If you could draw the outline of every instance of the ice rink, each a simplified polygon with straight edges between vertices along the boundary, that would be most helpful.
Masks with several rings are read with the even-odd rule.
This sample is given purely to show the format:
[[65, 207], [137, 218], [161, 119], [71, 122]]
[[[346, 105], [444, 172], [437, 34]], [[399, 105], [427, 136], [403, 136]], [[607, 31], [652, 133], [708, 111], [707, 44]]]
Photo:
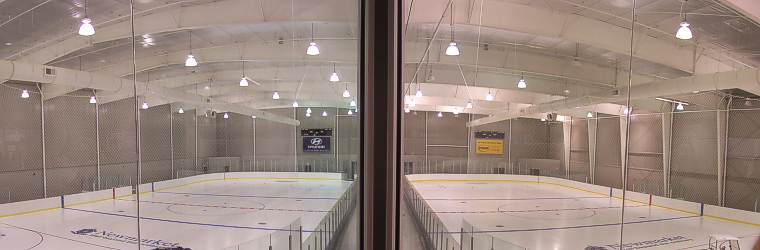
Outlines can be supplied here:
[[[304, 232], [305, 240], [352, 182], [335, 179], [313, 178], [236, 178], [232, 179], [207, 181], [173, 188], [145, 192], [140, 196], [141, 238], [147, 246], [142, 249], [180, 246], [193, 249], [219, 249], [233, 246], [271, 234], [275, 230], [286, 227], [300, 217]], [[0, 240], [0, 249], [6, 250], [27, 249], [135, 249], [137, 214], [134, 194], [101, 201], [0, 218]]]
[[[585, 249], [590, 246], [603, 247], [599, 249], [619, 249], [622, 199], [605, 194], [557, 184], [529, 181], [500, 179], [496, 176], [480, 175], [409, 175], [409, 181], [435, 212], [455, 239], [460, 239], [459, 233], [464, 219], [475, 227], [495, 237], [528, 249], [544, 250]], [[692, 212], [661, 206], [651, 206], [644, 202], [626, 201], [624, 241], [624, 249], [707, 249], [708, 236], [712, 234], [727, 234], [739, 237], [742, 249], [750, 249], [760, 234], [760, 225], [750, 222], [732, 221], [705, 216]]]

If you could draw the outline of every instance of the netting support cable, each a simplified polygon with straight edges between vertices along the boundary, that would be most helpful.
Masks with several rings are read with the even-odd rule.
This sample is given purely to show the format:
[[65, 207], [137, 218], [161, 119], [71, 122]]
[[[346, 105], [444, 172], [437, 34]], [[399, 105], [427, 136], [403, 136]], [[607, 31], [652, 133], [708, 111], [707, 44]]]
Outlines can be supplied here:
[[[137, 181], [135, 188], [136, 196], [135, 194], [137, 208], [136, 212], [137, 218], [137, 240], [138, 250], [141, 250], [141, 245], [140, 214], [140, 184], [142, 184], [141, 168], [141, 164], [140, 131], [140, 106], [137, 91], [137, 85], [133, 83], [134, 97], [135, 123], [136, 136], [135, 139], [136, 145], [135, 149], [137, 154], [137, 162], [136, 166], [137, 174]], [[133, 72], [133, 82], [137, 83], [136, 54], [135, 24], [134, 13], [134, 0], [130, 0], [130, 11], [131, 33], [131, 37]]]
[[[628, 150], [630, 142], [630, 130], [631, 114], [630, 109], [631, 92], [633, 72], [633, 47], [635, 30], [636, 8], [636, 0], [632, 0], [631, 11], [632, 9], [632, 17], [630, 35], [630, 40], [628, 80], [628, 87], [626, 103], [626, 107], [630, 111], [624, 116], [626, 117], [625, 140], [624, 147], [620, 149], [623, 150], [625, 156], [622, 160], [622, 203], [621, 207], [625, 208], [627, 184], [629, 154]], [[623, 249], [625, 213], [625, 209], [621, 209], [620, 243], [619, 245], [621, 250]]]

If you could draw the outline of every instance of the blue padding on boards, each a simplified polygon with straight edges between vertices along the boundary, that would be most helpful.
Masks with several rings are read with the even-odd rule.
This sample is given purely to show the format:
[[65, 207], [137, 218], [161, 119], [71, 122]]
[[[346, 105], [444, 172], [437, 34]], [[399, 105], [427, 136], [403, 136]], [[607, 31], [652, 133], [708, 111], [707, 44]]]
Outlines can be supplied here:
[[64, 200], [64, 196], [60, 196], [61, 198], [61, 208], [64, 208], [65, 207], [64, 203], [65, 205]]

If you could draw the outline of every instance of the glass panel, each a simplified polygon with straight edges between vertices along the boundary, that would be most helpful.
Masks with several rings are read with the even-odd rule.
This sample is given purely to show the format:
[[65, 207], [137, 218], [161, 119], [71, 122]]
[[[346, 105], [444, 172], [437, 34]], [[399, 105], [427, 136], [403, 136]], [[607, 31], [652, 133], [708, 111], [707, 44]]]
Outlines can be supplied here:
[[312, 236], [319, 248], [356, 249], [359, 243], [358, 197], [359, 147], [362, 143], [359, 125], [361, 87], [358, 80], [359, 1], [282, 1], [136, 0], [44, 1], [0, 0], [0, 6], [7, 18], [0, 26], [0, 106], [0, 155], [0, 239], [4, 249], [81, 249], [90, 247], [120, 249], [298, 249]]
[[757, 85], [758, 49], [752, 36], [760, 31], [759, 13], [741, 1], [663, 1], [614, 0], [610, 1], [483, 1], [405, 1], [405, 61], [403, 122], [403, 172], [408, 209], [421, 217], [401, 234], [418, 234], [437, 249], [442, 240], [429, 231], [439, 232], [439, 225], [454, 233], [463, 249], [692, 249], [708, 239], [714, 245], [752, 247], [758, 237], [744, 233], [760, 219], [757, 203], [760, 178], [755, 170], [760, 157], [757, 147], [760, 94]]
[[[0, 6], [6, 18], [0, 28], [3, 48], [0, 52], [0, 72], [4, 72], [0, 85], [0, 152], [0, 237], [4, 249], [30, 249], [135, 248], [138, 242], [137, 211], [133, 200], [133, 186], [137, 184], [136, 116], [134, 100], [128, 98], [108, 99], [118, 92], [124, 95], [134, 95], [134, 84], [117, 76], [97, 71], [100, 67], [118, 61], [128, 61], [128, 34], [93, 36], [87, 32], [90, 20], [97, 28], [109, 23], [118, 23], [125, 32], [130, 30], [128, 23], [129, 6], [115, 1], [86, 2], [82, 1], [12, 1], [0, 1]], [[103, 50], [124, 52], [108, 58], [100, 58], [90, 52]]]

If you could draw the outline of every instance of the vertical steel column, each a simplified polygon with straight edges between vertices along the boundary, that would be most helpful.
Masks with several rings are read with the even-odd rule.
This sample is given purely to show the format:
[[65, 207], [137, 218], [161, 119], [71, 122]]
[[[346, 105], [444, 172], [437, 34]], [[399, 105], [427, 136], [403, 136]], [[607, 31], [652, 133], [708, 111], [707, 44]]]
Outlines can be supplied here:
[[425, 116], [425, 162], [425, 166], [428, 170], [429, 172], [429, 165], [430, 165], [428, 157], [428, 146], [429, 148], [428, 139], [428, 112], [426, 111], [424, 112]]
[[255, 172], [257, 169], [256, 162], [257, 164], [256, 153], [256, 119], [255, 117], [254, 119], [252, 115], [253, 132], [253, 167]]
[[[512, 170], [513, 168], [513, 164], [511, 158], [512, 140], [512, 123], [513, 119], [510, 119], [509, 122], [509, 129], [508, 148], [508, 161], [511, 168]], [[515, 174], [513, 172], [513, 170], [511, 174]]]
[[590, 171], [588, 176], [592, 185], [595, 179], [596, 156], [597, 142], [598, 115], [597, 118], [591, 119], [588, 120], [588, 128], [589, 150], [589, 171]]
[[729, 97], [724, 99], [720, 102], [727, 108], [716, 111], [717, 119], [717, 140], [718, 182], [718, 206], [724, 206], [725, 200], [726, 175], [727, 155], [728, 127], [729, 111], [733, 98]]
[[175, 168], [175, 163], [174, 144], [173, 125], [173, 110], [172, 105], [168, 105], [170, 106], [170, 113], [169, 111], [170, 117], [170, 142], [171, 162], [171, 175], [174, 176]]
[[194, 144], [195, 150], [194, 155], [195, 153], [194, 160], [194, 170], [197, 170], [198, 166], [198, 140], [198, 109], [199, 107], [198, 106], [195, 110], [194, 123]]
[[570, 121], [565, 121], [561, 124], [563, 124], [563, 137], [564, 161], [565, 175], [566, 179], [569, 179], [570, 166], [571, 154], [571, 138], [573, 118], [570, 118]]
[[44, 94], [39, 84], [36, 85], [40, 93], [41, 113], [41, 132], [42, 154], [43, 188], [44, 199], [48, 197], [47, 192], [47, 187], [46, 158], [46, 154], [45, 131], [45, 119]]
[[673, 105], [667, 102], [667, 112], [662, 112], [662, 125], [663, 161], [663, 197], [671, 197], [671, 188], [670, 188], [672, 156], [672, 146], [673, 118]]
[[97, 186], [98, 190], [101, 190], [101, 171], [100, 150], [99, 125], [99, 103], [97, 100], [97, 94], [95, 90], [93, 90], [93, 94], [96, 98], [95, 108], [96, 132], [96, 156]]
[[402, 82], [403, 62], [403, 24], [402, 20], [403, 6], [401, 0], [363, 0], [360, 5], [361, 10], [360, 27], [362, 35], [359, 52], [360, 86], [359, 96], [365, 110], [360, 111], [361, 125], [360, 135], [365, 139], [360, 147], [360, 167], [360, 179], [362, 198], [360, 202], [360, 224], [364, 229], [359, 231], [362, 244], [361, 249], [367, 250], [376, 249], [397, 249], [399, 237], [398, 231], [400, 208], [400, 181], [398, 168], [402, 166], [400, 153], [402, 140], [399, 130], [403, 125], [399, 108], [403, 106], [403, 98], [399, 98], [403, 92]]
[[[294, 130], [294, 156], [293, 154], [294, 160], [294, 172], [298, 172], [298, 162], [297, 158], [298, 152], [298, 141], [299, 133], [297, 133], [297, 126], [293, 125]], [[294, 107], [293, 110], [293, 117], [295, 120], [296, 116], [296, 109], [298, 109]], [[285, 168], [285, 164], [283, 164], [283, 172]], [[316, 166], [313, 167], [316, 168]]]

